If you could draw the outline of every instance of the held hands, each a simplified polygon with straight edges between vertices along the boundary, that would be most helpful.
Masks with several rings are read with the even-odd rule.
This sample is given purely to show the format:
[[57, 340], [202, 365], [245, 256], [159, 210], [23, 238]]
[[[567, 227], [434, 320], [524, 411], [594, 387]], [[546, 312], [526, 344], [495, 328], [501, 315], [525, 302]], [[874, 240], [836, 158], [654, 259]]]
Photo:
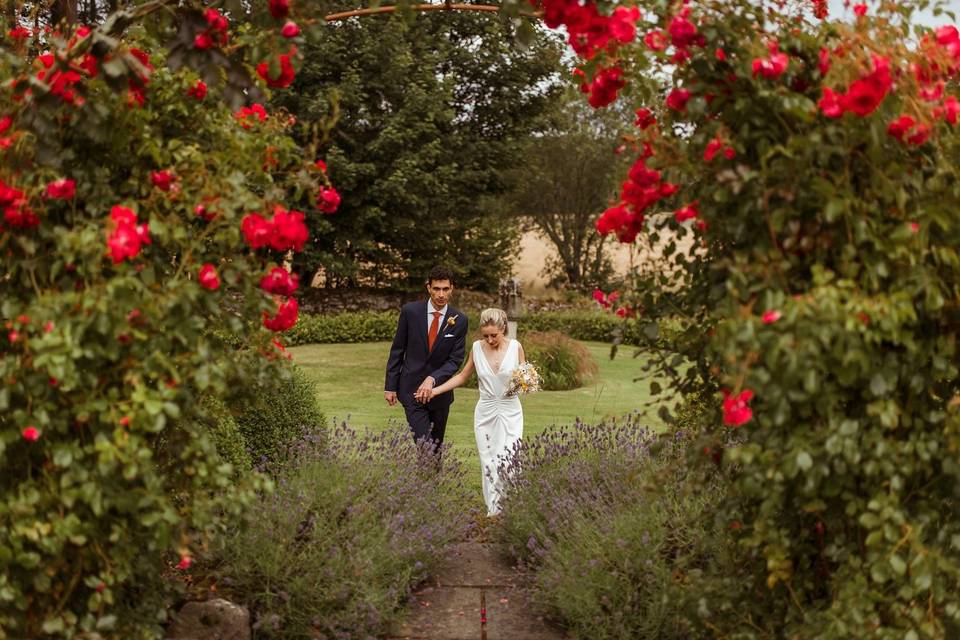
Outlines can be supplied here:
[[429, 402], [434, 396], [433, 388], [435, 383], [435, 379], [429, 376], [421, 383], [414, 395], [416, 401], [424, 404]]

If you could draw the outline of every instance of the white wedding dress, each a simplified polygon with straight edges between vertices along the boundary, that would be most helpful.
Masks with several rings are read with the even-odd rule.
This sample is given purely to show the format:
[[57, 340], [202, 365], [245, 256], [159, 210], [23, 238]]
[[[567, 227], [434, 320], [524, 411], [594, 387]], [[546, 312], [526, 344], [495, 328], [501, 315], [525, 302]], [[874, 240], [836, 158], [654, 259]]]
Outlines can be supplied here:
[[490, 366], [479, 340], [473, 343], [473, 356], [479, 384], [479, 398], [475, 410], [475, 433], [481, 465], [483, 495], [489, 515], [496, 515], [500, 510], [499, 503], [502, 492], [502, 483], [500, 477], [500, 467], [511, 454], [517, 441], [522, 437], [523, 425], [522, 406], [518, 397], [504, 395], [509, 387], [512, 375], [519, 363], [519, 342], [511, 339], [498, 372], [494, 372]]

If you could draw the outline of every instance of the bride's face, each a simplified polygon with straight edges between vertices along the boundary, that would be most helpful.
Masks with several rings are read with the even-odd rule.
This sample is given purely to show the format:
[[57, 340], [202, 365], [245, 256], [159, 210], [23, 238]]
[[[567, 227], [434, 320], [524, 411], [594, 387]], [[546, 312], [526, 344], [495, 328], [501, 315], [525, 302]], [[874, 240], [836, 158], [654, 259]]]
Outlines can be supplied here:
[[481, 337], [491, 348], [496, 349], [499, 347], [503, 338], [503, 332], [495, 325], [487, 325], [481, 327]]

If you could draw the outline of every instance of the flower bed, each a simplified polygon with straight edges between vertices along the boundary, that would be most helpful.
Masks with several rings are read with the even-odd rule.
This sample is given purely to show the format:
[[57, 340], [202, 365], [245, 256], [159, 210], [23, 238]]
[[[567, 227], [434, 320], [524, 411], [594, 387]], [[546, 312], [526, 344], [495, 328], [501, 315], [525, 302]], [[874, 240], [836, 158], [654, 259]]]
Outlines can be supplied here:
[[241, 525], [225, 535], [216, 554], [231, 597], [252, 607], [259, 635], [271, 638], [338, 637], [370, 637], [388, 632], [412, 587], [427, 577], [442, 561], [451, 544], [464, 536], [473, 516], [462, 507], [473, 498], [464, 488], [464, 469], [453, 456], [445, 456], [439, 468], [430, 457], [434, 454], [414, 445], [406, 428], [362, 435], [342, 425], [322, 437], [308, 436], [299, 444], [284, 467], [275, 471], [276, 491], [262, 496]]
[[685, 465], [687, 437], [683, 435], [660, 437], [640, 425], [637, 416], [622, 421], [553, 429], [525, 442], [519, 451], [512, 474], [503, 503], [502, 537], [534, 573], [535, 596], [577, 637], [595, 640], [618, 638], [691, 638], [701, 631], [696, 601], [712, 587], [711, 577], [728, 572], [732, 547], [724, 526], [713, 518], [713, 510], [725, 492], [715, 476], [707, 481]]

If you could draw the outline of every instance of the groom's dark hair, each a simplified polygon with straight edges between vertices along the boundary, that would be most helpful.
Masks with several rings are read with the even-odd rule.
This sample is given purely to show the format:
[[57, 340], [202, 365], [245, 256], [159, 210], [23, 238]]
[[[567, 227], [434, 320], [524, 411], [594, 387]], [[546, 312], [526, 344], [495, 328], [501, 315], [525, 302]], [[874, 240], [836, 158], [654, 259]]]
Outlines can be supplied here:
[[453, 271], [444, 266], [437, 265], [432, 268], [429, 273], [427, 279], [427, 285], [430, 285], [432, 282], [442, 280], [448, 280], [452, 285], [455, 284]]

